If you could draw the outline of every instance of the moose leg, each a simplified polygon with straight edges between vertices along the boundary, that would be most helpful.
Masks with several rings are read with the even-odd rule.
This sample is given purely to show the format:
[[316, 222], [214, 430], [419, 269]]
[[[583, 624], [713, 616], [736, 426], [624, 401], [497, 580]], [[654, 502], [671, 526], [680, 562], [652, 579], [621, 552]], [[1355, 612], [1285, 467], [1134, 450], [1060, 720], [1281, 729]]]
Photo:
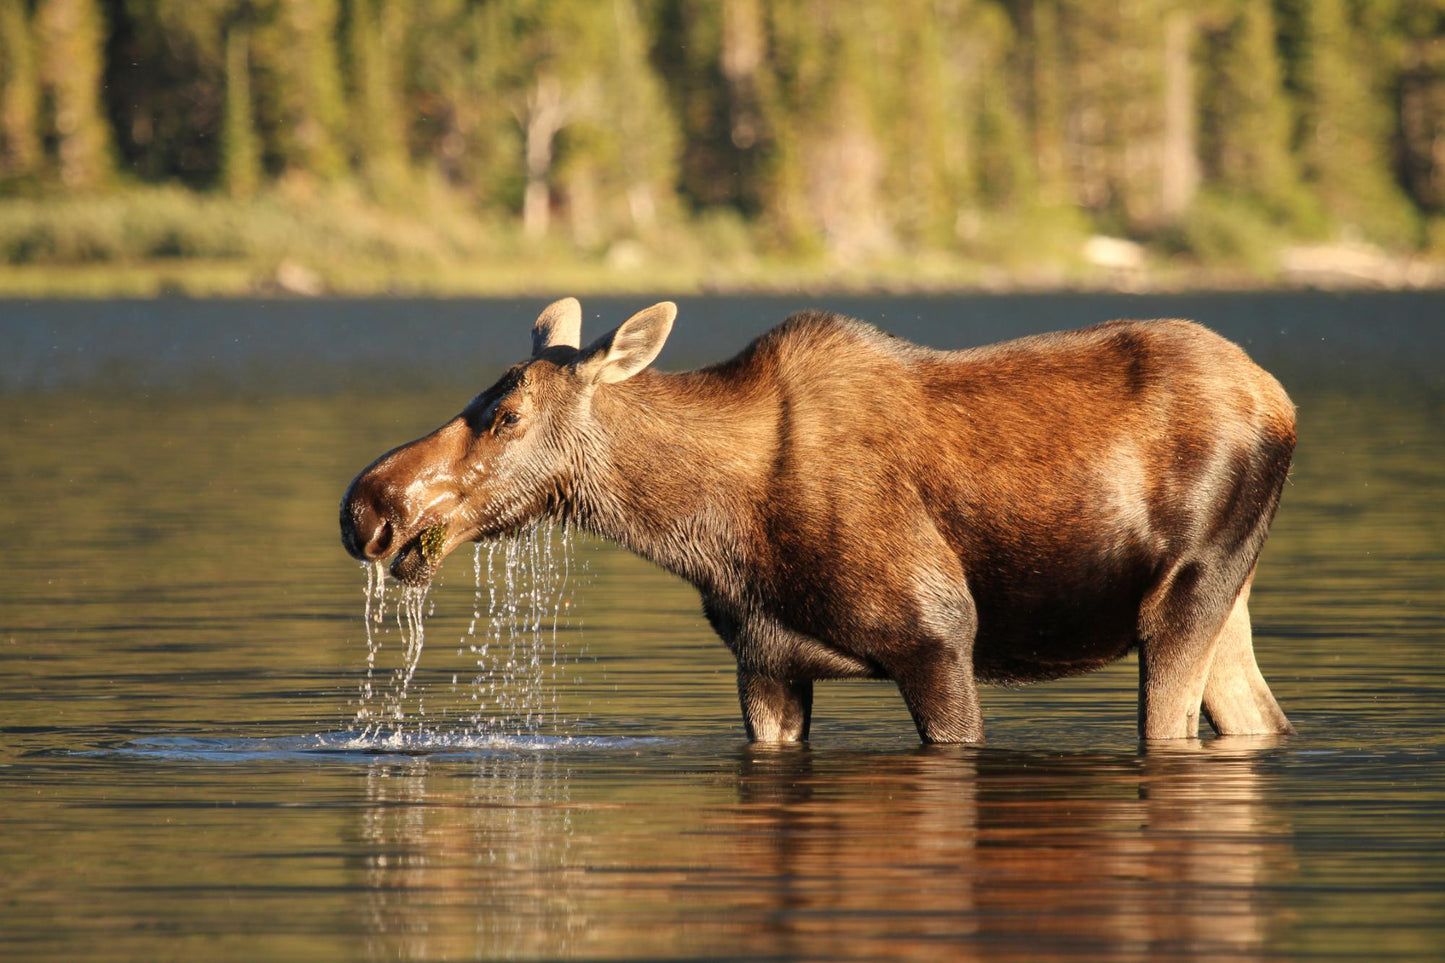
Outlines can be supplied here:
[[1145, 740], [1197, 738], [1204, 692], [1216, 650], [1230, 612], [1216, 601], [1221, 595], [1232, 600], [1238, 593], [1218, 590], [1222, 575], [1194, 561], [1176, 566], [1146, 600], [1142, 612], [1139, 658], [1139, 733]]
[[1140, 649], [1139, 734], [1146, 740], [1197, 738], [1203, 692], [1209, 668], [1209, 652], [1199, 642], [1198, 636], [1183, 640], [1188, 644], [1180, 645], [1174, 639], [1169, 651], [1158, 643], [1166, 640], [1152, 640]]
[[1247, 582], [1241, 591], [1227, 620], [1216, 641], [1213, 659], [1203, 693], [1203, 708], [1208, 720], [1219, 735], [1289, 734], [1294, 731], [1272, 694], [1257, 665], [1252, 646], [1252, 634], [1247, 604], [1251, 585]]
[[971, 646], [963, 648], [947, 643], [919, 645], [910, 652], [907, 659], [886, 667], [898, 686], [920, 736], [925, 743], [982, 743], [984, 738], [981, 712], [971, 658]]
[[[905, 646], [880, 646], [878, 659], [888, 676], [895, 681], [924, 743], [982, 743], [984, 739], [982, 718], [974, 672], [973, 653], [977, 630], [977, 612], [960, 568], [937, 569], [921, 565], [914, 579], [914, 609], [899, 613], [900, 626], [906, 619], [915, 633], [922, 629], [922, 636], [910, 638]], [[946, 558], [949, 550], [935, 531], [938, 553], [934, 558]]]
[[813, 697], [813, 684], [811, 680], [777, 680], [740, 667], [737, 675], [739, 696], [748, 739], [753, 742], [776, 743], [806, 741], [808, 737]]

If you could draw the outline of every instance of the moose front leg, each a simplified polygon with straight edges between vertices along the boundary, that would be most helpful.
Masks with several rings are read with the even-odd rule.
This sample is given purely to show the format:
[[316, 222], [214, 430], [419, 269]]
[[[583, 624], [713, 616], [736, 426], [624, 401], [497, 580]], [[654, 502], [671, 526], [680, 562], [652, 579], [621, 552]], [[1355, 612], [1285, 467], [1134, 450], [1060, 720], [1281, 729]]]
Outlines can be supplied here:
[[753, 742], [768, 743], [800, 742], [808, 739], [813, 695], [813, 682], [809, 680], [777, 680], [740, 667], [738, 671], [738, 691], [748, 739]]
[[[954, 568], [934, 574], [931, 568], [921, 565], [914, 579], [916, 611], [921, 615], [912, 626], [907, 621], [909, 613], [900, 613], [898, 625], [903, 643], [882, 646], [880, 663], [899, 688], [921, 738], [926, 743], [982, 743], [984, 739], [982, 717], [974, 671], [973, 653], [977, 632], [977, 612], [971, 595], [966, 591], [962, 572]], [[939, 539], [939, 558], [946, 548]]]
[[888, 668], [890, 676], [895, 680], [920, 736], [925, 743], [964, 743], [981, 744], [984, 740], [982, 717], [970, 654], [949, 643], [919, 646]]

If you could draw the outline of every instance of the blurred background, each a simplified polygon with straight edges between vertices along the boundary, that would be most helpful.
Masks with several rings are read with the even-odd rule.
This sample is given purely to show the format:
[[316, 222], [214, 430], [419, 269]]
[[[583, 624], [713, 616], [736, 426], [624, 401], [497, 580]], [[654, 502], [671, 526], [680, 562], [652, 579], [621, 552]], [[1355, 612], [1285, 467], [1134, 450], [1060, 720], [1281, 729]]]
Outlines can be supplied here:
[[1438, 0], [859, 0], [0, 0], [0, 294], [471, 293], [632, 290], [1139, 288], [1439, 285], [1445, 275], [1445, 4]]

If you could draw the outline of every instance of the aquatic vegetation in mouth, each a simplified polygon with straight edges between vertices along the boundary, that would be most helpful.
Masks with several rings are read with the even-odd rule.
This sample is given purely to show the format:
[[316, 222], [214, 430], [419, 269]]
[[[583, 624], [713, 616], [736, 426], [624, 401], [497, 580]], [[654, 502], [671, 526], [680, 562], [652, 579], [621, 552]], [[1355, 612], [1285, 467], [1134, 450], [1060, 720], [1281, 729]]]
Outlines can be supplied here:
[[446, 526], [442, 524], [435, 524], [424, 530], [419, 537], [419, 545], [423, 558], [429, 563], [434, 564], [441, 559], [447, 538]]
[[[464, 671], [450, 672], [442, 665], [418, 672], [425, 640], [427, 618], [433, 616], [436, 603], [431, 584], [399, 585], [400, 597], [388, 600], [387, 572], [380, 563], [367, 564], [364, 616], [367, 646], [366, 672], [360, 684], [355, 721], [363, 739], [392, 738], [399, 734], [445, 737], [494, 734], [533, 735], [556, 731], [560, 723], [557, 711], [558, 685], [564, 664], [558, 643], [564, 612], [570, 609], [573, 537], [571, 530], [536, 526], [509, 539], [477, 544], [474, 557], [474, 586], [472, 612], [455, 654], [469, 663]], [[377, 669], [385, 638], [392, 632], [392, 622], [401, 643], [401, 665], [385, 676]], [[418, 539], [419, 552], [430, 561], [439, 556], [447, 538], [444, 525], [427, 528]], [[450, 676], [450, 689], [435, 684], [436, 675]]]

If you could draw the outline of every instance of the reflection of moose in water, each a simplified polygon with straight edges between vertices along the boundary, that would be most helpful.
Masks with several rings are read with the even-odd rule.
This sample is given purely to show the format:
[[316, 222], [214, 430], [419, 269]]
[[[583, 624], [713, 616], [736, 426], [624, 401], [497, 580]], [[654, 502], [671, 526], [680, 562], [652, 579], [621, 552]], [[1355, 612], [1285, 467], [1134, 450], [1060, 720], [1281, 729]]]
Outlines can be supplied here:
[[552, 759], [490, 761], [471, 778], [442, 770], [374, 779], [362, 835], [371, 851], [364, 876], [377, 955], [406, 958], [426, 956], [764, 956], [778, 958], [1097, 958], [1147, 960], [1180, 956], [1245, 958], [1265, 952], [1280, 927], [1271, 898], [1295, 873], [1290, 829], [1270, 803], [1270, 779], [1259, 770], [1258, 747], [1225, 738], [1200, 751], [1135, 756], [1048, 756], [932, 749], [904, 755], [834, 756], [791, 750], [750, 750], [731, 766], [706, 763], [707, 777], [670, 770], [574, 770]]
[[1148, 960], [1184, 955], [1247, 956], [1262, 949], [1273, 928], [1269, 893], [1293, 871], [1289, 828], [1266, 804], [1265, 782], [1247, 740], [1226, 739], [1235, 749], [1118, 758], [929, 752], [907, 757], [884, 757], [865, 769], [849, 758], [830, 768], [798, 755], [754, 756], [744, 795], [758, 818], [736, 845], [754, 847], [760, 876], [774, 876], [783, 952], [822, 957], [1016, 958], [1033, 960], [1088, 957]]
[[1221, 735], [1291, 731], [1254, 661], [1247, 603], [1253, 573], [1288, 471], [1295, 436], [1293, 408], [1279, 384], [1226, 340], [1188, 321], [1120, 322], [965, 351], [927, 350], [835, 314], [796, 314], [727, 363], [668, 375], [648, 369], [671, 329], [676, 306], [656, 304], [583, 349], [580, 305], [570, 298], [548, 307], [534, 325], [534, 351], [437, 432], [382, 456], [354, 480], [341, 506], [342, 541], [356, 558], [395, 558], [390, 571], [404, 581], [426, 581], [457, 544], [516, 532], [540, 519], [563, 519], [615, 540], [697, 586], [709, 620], [738, 659], [738, 690], [749, 738], [767, 743], [807, 738], [815, 679], [865, 677], [894, 679], [925, 742], [978, 742], [984, 735], [975, 682], [1026, 682], [1083, 672], [1140, 651], [1139, 726], [1146, 739], [1194, 737], [1202, 710]]

